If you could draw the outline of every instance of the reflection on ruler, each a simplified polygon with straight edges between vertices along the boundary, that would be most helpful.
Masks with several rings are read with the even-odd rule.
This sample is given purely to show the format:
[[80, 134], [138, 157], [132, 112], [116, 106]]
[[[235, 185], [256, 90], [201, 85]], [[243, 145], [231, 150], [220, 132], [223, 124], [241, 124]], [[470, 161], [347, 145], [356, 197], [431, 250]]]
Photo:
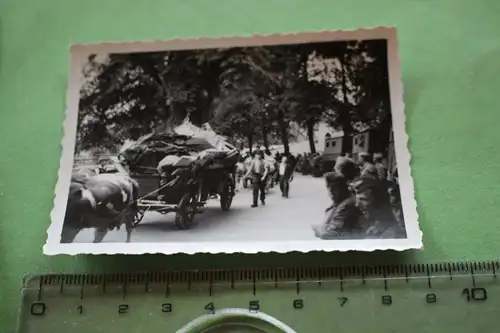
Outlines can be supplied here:
[[[172, 271], [116, 274], [47, 275], [29, 277], [24, 283], [18, 333], [81, 332], [118, 332], [122, 333], [141, 332], [203, 332], [199, 325], [242, 324], [263, 328], [259, 332], [295, 332], [299, 333], [324, 332], [454, 332], [497, 332], [499, 327], [500, 301], [500, 284], [496, 278], [500, 262], [470, 262], [421, 265], [319, 267], [261, 269]], [[193, 320], [197, 326], [185, 331], [180, 330]]]

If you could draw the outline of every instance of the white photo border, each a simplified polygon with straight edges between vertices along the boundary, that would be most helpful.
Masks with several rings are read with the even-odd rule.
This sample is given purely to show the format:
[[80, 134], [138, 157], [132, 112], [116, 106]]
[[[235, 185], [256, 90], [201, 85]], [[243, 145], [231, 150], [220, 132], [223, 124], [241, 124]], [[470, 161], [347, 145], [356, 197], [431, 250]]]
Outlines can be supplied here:
[[[47, 255], [66, 254], [72, 255], [81, 254], [149, 254], [244, 253], [248, 254], [274, 252], [278, 253], [321, 251], [332, 252], [390, 250], [400, 251], [423, 248], [417, 205], [414, 195], [414, 185], [410, 167], [411, 157], [407, 145], [406, 120], [404, 109], [402, 76], [396, 28], [392, 27], [378, 27], [373, 29], [333, 30], [287, 34], [257, 35], [242, 37], [231, 37], [184, 39], [175, 39], [164, 41], [114, 43], [106, 43], [87, 45], [73, 45], [70, 50], [71, 54], [66, 116], [63, 127], [62, 153], [55, 192], [54, 206], [51, 212], [51, 223], [47, 231], [48, 236], [42, 252]], [[390, 95], [394, 140], [402, 204], [407, 237], [403, 239], [318, 240], [309, 241], [261, 242], [257, 241], [245, 242], [207, 242], [143, 243], [79, 243], [61, 244], [60, 240], [73, 165], [77, 129], [81, 75], [81, 69], [89, 55], [103, 53], [124, 53], [232, 47], [290, 44], [351, 40], [366, 40], [369, 39], [387, 39], [388, 53]]]

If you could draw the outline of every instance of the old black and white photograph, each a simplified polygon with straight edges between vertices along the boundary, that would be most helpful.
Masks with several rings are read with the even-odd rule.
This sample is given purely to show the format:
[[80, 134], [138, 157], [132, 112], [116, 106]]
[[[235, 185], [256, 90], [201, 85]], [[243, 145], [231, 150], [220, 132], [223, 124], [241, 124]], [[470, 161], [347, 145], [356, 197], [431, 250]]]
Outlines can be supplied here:
[[44, 248], [45, 254], [109, 253], [241, 253], [307, 251], [358, 251], [421, 249], [422, 245], [407, 143], [400, 62], [395, 28], [382, 28], [246, 37], [209, 38], [149, 42], [76, 45], [71, 48], [70, 70], [61, 162], [47, 242]]

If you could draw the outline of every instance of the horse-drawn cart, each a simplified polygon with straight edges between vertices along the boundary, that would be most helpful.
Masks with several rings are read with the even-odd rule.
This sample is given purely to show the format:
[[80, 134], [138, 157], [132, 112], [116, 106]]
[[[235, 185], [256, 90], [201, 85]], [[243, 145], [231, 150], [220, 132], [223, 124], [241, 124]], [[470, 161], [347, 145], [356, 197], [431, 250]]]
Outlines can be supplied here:
[[135, 220], [135, 225], [139, 224], [143, 219], [146, 212], [153, 211], [163, 214], [175, 213], [175, 225], [180, 229], [188, 229], [193, 226], [195, 215], [203, 212], [203, 208], [208, 200], [218, 197], [222, 211], [226, 211], [230, 209], [235, 193], [236, 165], [240, 152], [236, 149], [218, 150], [205, 140], [196, 138], [178, 135], [158, 135], [144, 140], [119, 155], [121, 163], [126, 165], [130, 174], [139, 184], [140, 191], [138, 204], [139, 212]]

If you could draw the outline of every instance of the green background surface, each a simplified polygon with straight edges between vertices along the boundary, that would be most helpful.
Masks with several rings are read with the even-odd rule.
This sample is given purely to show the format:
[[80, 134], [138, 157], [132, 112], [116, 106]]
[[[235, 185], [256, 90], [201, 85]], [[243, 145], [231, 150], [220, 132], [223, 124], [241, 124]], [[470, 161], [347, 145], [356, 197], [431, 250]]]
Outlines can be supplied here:
[[[184, 268], [321, 264], [335, 264], [349, 262], [429, 262], [455, 260], [477, 260], [497, 258], [499, 233], [497, 207], [500, 155], [498, 150], [500, 66], [500, 0], [335, 0], [313, 1], [285, 0], [186, 0], [182, 1], [138, 0], [0, 0], [0, 298], [0, 331], [11, 332], [15, 326], [21, 280], [26, 273], [42, 272]], [[238, 255], [65, 256], [47, 257], [42, 254], [59, 164], [70, 44], [106, 41], [130, 41], [209, 36], [264, 34], [380, 26], [397, 25], [399, 37], [412, 168], [424, 239], [425, 250], [402, 253], [333, 253]]]

